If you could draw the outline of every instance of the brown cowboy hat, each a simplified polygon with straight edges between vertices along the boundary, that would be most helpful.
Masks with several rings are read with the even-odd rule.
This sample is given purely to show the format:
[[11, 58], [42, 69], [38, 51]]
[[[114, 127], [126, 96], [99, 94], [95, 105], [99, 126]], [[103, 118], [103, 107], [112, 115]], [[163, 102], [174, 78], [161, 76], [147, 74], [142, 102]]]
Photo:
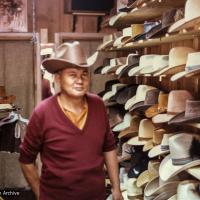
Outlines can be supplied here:
[[83, 50], [81, 47], [79, 42], [76, 41], [72, 43], [64, 43], [57, 48], [54, 53], [52, 53], [51, 57], [47, 59], [45, 59], [42, 63], [43, 67], [49, 72], [53, 74], [68, 67], [80, 67], [87, 68], [91, 66], [87, 64], [87, 60]]

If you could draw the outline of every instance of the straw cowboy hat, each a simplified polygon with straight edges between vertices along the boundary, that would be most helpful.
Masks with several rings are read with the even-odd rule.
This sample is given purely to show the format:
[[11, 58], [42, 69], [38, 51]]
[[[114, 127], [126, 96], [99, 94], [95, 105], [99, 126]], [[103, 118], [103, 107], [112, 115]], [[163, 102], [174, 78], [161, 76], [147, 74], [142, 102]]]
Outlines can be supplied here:
[[156, 89], [156, 88], [151, 86], [145, 85], [139, 85], [137, 88], [136, 95], [135, 95], [129, 99], [128, 100], [125, 105], [125, 110], [128, 110], [137, 103], [145, 100], [146, 95], [147, 91], [154, 89]]
[[172, 195], [176, 194], [176, 192], [177, 188], [169, 188], [171, 189], [167, 189], [167, 191], [161, 193], [157, 196], [153, 199], [155, 200], [165, 200], [172, 196]]
[[126, 68], [130, 66], [132, 66], [139, 63], [139, 55], [137, 54], [130, 54], [127, 56], [126, 63], [126, 64], [119, 67], [116, 71], [116, 75], [118, 75]]
[[128, 110], [136, 112], [138, 111], [142, 111], [143, 112], [148, 108], [153, 105], [157, 104], [158, 102], [158, 98], [160, 91], [161, 90], [155, 89], [147, 91], [146, 95], [145, 100], [137, 103]]
[[195, 52], [195, 50], [189, 47], [175, 47], [171, 49], [169, 53], [169, 66], [168, 66], [154, 74], [154, 76], [165, 75], [170, 75], [178, 73], [176, 72], [184, 71], [185, 66], [187, 61], [187, 57], [189, 53], [191, 53]]
[[[0, 104], [13, 104], [16, 99], [16, 96], [12, 95], [7, 96], [6, 94], [5, 87], [6, 86], [0, 86]], [[9, 105], [8, 107], [10, 107]]]
[[141, 146], [145, 145], [148, 141], [152, 139], [154, 130], [155, 130], [155, 128], [151, 121], [152, 120], [144, 119], [140, 121], [138, 136], [134, 137], [130, 139], [129, 139], [127, 143], [131, 145], [137, 145], [137, 146], [141, 145]]
[[68, 67], [78, 67], [87, 68], [91, 66], [87, 64], [87, 60], [83, 50], [81, 47], [79, 42], [76, 41], [72, 43], [64, 43], [57, 48], [54, 53], [52, 53], [50, 58], [46, 59], [42, 62], [43, 67], [49, 72], [53, 74]]
[[169, 124], [176, 124], [192, 122], [199, 122], [200, 120], [200, 101], [197, 101], [187, 100], [186, 103], [185, 111], [173, 117], [168, 123]]
[[185, 5], [185, 14], [184, 18], [176, 22], [169, 28], [168, 32], [174, 32], [191, 27], [192, 27], [196, 24], [200, 23], [200, 4], [199, 0], [187, 0], [187, 1]]
[[167, 134], [164, 134], [160, 145], [157, 145], [155, 146], [149, 151], [148, 156], [151, 158], [158, 157], [156, 156], [164, 155], [170, 153], [169, 146], [169, 138], [175, 134], [170, 133], [172, 134], [165, 133]]
[[181, 172], [193, 167], [200, 165], [200, 159], [199, 157], [195, 155], [191, 155], [190, 150], [192, 146], [193, 142], [193, 139], [197, 136], [190, 134], [192, 133], [180, 133], [169, 138], [170, 155], [166, 156], [162, 161], [159, 170], [159, 174], [161, 178], [161, 179], [165, 181]]
[[167, 109], [167, 113], [155, 115], [152, 119], [153, 123], [157, 124], [162, 123], [166, 123], [171, 119], [177, 114], [183, 112], [185, 110], [186, 100], [192, 100], [193, 98], [191, 94], [186, 90], [172, 90], [169, 94]]
[[146, 186], [144, 190], [144, 192], [145, 196], [151, 198], [149, 199], [153, 199], [160, 194], [164, 192], [169, 191], [175, 189], [177, 189], [179, 182], [180, 184], [179, 178], [175, 176], [176, 177], [174, 177], [167, 181], [162, 181], [160, 177], [157, 177], [151, 180]]
[[159, 93], [158, 100], [158, 104], [154, 105], [150, 107], [145, 111], [145, 115], [147, 118], [151, 118], [159, 114], [164, 113], [167, 111], [168, 99], [168, 94], [162, 92], [162, 91]]
[[184, 77], [194, 76], [195, 75], [200, 73], [200, 62], [199, 58], [200, 56], [200, 52], [196, 52], [194, 53], [189, 53], [188, 55], [187, 62], [185, 67], [185, 71], [180, 72], [174, 75], [169, 79], [172, 81], [176, 81]]
[[151, 54], [147, 55], [144, 55], [140, 57], [139, 66], [135, 67], [129, 71], [128, 75], [131, 76], [133, 76], [138, 75], [141, 70], [145, 68], [151, 68], [153, 65], [153, 61], [156, 56], [160, 56], [159, 55]]
[[200, 199], [200, 195], [198, 191], [199, 183], [199, 181], [195, 180], [188, 180], [180, 182], [177, 189], [176, 200], [188, 199], [189, 200], [198, 200]]
[[150, 162], [149, 160], [148, 166], [148, 170], [146, 170], [140, 174], [138, 178], [137, 179], [136, 183], [137, 187], [141, 187], [145, 186], [148, 182], [159, 176], [159, 173], [158, 173], [160, 162], [156, 160], [154, 161], [155, 160], [151, 160]]
[[132, 119], [132, 115], [130, 113], [126, 113], [124, 117], [122, 122], [118, 124], [114, 127], [113, 128], [112, 130], [115, 132], [119, 132], [124, 130], [129, 127]]
[[119, 139], [125, 137], [131, 137], [136, 136], [137, 132], [138, 133], [140, 121], [141, 121], [141, 118], [136, 115], [134, 115], [134, 117], [133, 115], [130, 123], [130, 126], [120, 132], [118, 136]]
[[140, 196], [143, 194], [143, 191], [141, 187], [137, 187], [136, 182], [137, 179], [135, 178], [129, 178], [127, 184], [127, 193], [128, 199], [135, 197], [139, 197]]
[[143, 152], [151, 150], [154, 146], [159, 145], [161, 144], [163, 137], [163, 136], [166, 132], [166, 130], [162, 129], [156, 129], [155, 131], [154, 129], [153, 136], [152, 140], [148, 141], [143, 147], [143, 151], [145, 151]]

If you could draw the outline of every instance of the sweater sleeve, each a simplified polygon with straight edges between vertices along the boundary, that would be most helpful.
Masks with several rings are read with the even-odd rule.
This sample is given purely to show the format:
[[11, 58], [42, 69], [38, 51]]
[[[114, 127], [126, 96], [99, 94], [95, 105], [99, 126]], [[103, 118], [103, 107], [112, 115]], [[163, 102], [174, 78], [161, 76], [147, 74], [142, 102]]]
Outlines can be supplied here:
[[103, 151], [106, 152], [114, 150], [116, 147], [115, 139], [112, 131], [110, 127], [108, 117], [106, 113], [106, 109], [104, 105], [105, 114], [106, 128], [106, 132], [104, 142]]
[[36, 159], [37, 155], [41, 150], [42, 146], [42, 134], [41, 123], [36, 113], [34, 111], [30, 119], [25, 136], [23, 141], [20, 146], [20, 155], [19, 160], [21, 163], [28, 164], [34, 163]]

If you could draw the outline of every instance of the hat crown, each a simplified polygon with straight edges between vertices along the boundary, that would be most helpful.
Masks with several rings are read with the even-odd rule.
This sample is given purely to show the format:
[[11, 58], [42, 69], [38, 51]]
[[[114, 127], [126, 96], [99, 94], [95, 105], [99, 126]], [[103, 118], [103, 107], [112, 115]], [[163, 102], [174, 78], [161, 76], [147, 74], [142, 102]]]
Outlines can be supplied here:
[[82, 65], [87, 64], [87, 60], [83, 50], [80, 45], [80, 43], [76, 41], [77, 42], [69, 43], [64, 43], [57, 48], [53, 54], [52, 52], [51, 58], [58, 59], [66, 60], [67, 61], [71, 63], [77, 64], [78, 65]]
[[131, 65], [135, 64], [139, 62], [139, 57], [138, 59], [139, 55], [133, 54], [129, 54], [127, 58], [127, 62], [129, 62], [126, 64]]
[[176, 13], [176, 9], [172, 8], [174, 9], [167, 10], [167, 11], [163, 13], [162, 18], [162, 27], [165, 27], [171, 24], [175, 21], [174, 17]]
[[173, 165], [182, 165], [187, 163], [191, 161], [192, 159], [190, 155], [190, 147], [191, 147], [194, 136], [195, 135], [185, 133], [181, 133], [176, 135], [175, 135], [169, 138], [169, 143], [170, 153], [172, 160]]
[[145, 102], [144, 100], [144, 105], [153, 104], [157, 104], [158, 102], [158, 97], [160, 92], [161, 91], [157, 89], [153, 89], [146, 92]]
[[137, 102], [142, 101], [144, 101], [146, 96], [147, 91], [154, 89], [156, 88], [146, 85], [139, 85], [136, 92], [136, 100]]
[[185, 21], [189, 21], [198, 17], [200, 17], [200, 1], [198, 0], [187, 0], [185, 7]]
[[200, 58], [200, 52], [195, 52], [193, 53], [189, 53], [188, 56], [187, 60], [186, 69], [184, 69], [188, 72], [194, 70], [200, 69], [200, 61], [199, 56]]
[[139, 135], [138, 133], [139, 138], [145, 139], [149, 139], [153, 137], [154, 130], [155, 128], [152, 122], [150, 122], [152, 121], [148, 119], [144, 119], [140, 121], [139, 130]]
[[169, 56], [167, 55], [158, 55], [160, 56], [155, 56], [153, 60], [153, 67], [151, 67], [155, 70], [158, 70], [163, 68], [164, 67], [168, 66], [169, 64]]
[[169, 95], [165, 93], [160, 92], [159, 96], [158, 97], [158, 109], [163, 109], [161, 108], [167, 109], [168, 101], [168, 97]]
[[169, 139], [172, 135], [173, 137], [173, 134], [164, 134], [161, 142], [161, 150], [166, 151], [164, 150], [169, 150]]
[[169, 53], [169, 67], [173, 67], [183, 65], [185, 65], [187, 61], [187, 57], [189, 53], [195, 52], [195, 50], [191, 48], [187, 47], [175, 47], [171, 49]]
[[169, 94], [167, 110], [168, 113], [175, 114], [180, 113], [184, 111], [185, 111], [186, 101], [187, 100], [192, 100], [193, 98], [191, 94], [186, 90], [174, 90], [169, 93]]
[[155, 54], [150, 54], [148, 55], [144, 55], [140, 57], [139, 65], [140, 67], [144, 67], [153, 66], [153, 60], [155, 56], [159, 56]]
[[132, 36], [132, 27], [126, 27], [128, 28], [124, 28], [122, 31], [123, 36]]
[[154, 130], [153, 137], [153, 143], [156, 145], [161, 144], [163, 137], [163, 136], [166, 132], [166, 130], [162, 129], [157, 129], [159, 130]]

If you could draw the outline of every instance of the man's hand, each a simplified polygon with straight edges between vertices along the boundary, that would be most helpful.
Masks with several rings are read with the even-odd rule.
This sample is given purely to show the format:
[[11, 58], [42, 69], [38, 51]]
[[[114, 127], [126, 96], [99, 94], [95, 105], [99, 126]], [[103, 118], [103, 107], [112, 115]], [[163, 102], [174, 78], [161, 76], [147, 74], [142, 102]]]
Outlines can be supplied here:
[[112, 193], [112, 200], [124, 200], [122, 195], [121, 191], [117, 190], [113, 190]]

